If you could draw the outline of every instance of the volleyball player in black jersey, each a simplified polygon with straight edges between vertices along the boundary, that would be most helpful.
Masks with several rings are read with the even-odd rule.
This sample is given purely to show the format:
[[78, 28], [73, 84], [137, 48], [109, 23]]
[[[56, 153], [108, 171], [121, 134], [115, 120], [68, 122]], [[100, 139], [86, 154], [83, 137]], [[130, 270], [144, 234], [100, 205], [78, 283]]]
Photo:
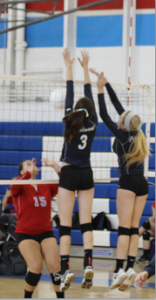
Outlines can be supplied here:
[[66, 290], [75, 277], [69, 268], [69, 258], [71, 239], [72, 216], [75, 200], [75, 191], [77, 191], [77, 195], [79, 207], [79, 215], [80, 227], [83, 237], [83, 242], [85, 255], [84, 260], [84, 277], [81, 286], [83, 288], [90, 288], [92, 285], [93, 272], [92, 263], [92, 254], [93, 242], [92, 225], [91, 221], [92, 217], [92, 206], [94, 191], [93, 173], [90, 164], [90, 158], [91, 146], [94, 138], [97, 125], [97, 117], [93, 100], [89, 75], [88, 68], [89, 57], [87, 51], [82, 51], [82, 62], [79, 58], [79, 61], [84, 70], [84, 89], [85, 97], [78, 100], [74, 108], [73, 107], [74, 96], [73, 89], [73, 82], [72, 65], [74, 60], [71, 60], [69, 51], [66, 48], [63, 53], [64, 61], [67, 68], [67, 90], [65, 108], [65, 116], [62, 121], [65, 123], [64, 140], [64, 144], [61, 157], [62, 165], [59, 185], [58, 202], [60, 221], [60, 245], [62, 281], [60, 286], [62, 291]]
[[[141, 128], [142, 123], [140, 117], [133, 112], [125, 111], [118, 99], [114, 91], [103, 74], [96, 73], [94, 70], [90, 70], [98, 76], [97, 86], [98, 88], [98, 97], [100, 113], [101, 118], [116, 138], [113, 145], [113, 151], [118, 155], [119, 169], [119, 183], [117, 193], [117, 211], [119, 220], [116, 267], [110, 289], [118, 288], [123, 291], [128, 290], [135, 278], [136, 274], [133, 268], [137, 252], [139, 240], [139, 233], [138, 229], [141, 216], [144, 208], [148, 193], [148, 183], [144, 176], [144, 172], [143, 163], [146, 157], [149, 152], [149, 148], [144, 134]], [[104, 86], [106, 87], [112, 103], [120, 116], [117, 125], [112, 120], [108, 114], [104, 98]], [[128, 254], [128, 259], [125, 271], [123, 269], [123, 265], [126, 254]]]

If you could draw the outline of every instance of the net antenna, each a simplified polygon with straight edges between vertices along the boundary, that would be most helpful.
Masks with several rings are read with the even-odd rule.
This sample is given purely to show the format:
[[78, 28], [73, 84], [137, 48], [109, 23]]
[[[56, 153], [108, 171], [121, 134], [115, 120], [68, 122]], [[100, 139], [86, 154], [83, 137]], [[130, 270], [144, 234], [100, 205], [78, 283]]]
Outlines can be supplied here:
[[[67, 14], [74, 13], [81, 10], [100, 5], [106, 3], [116, 1], [114, 0], [103, 0], [96, 2], [85, 5], [78, 7], [77, 8], [62, 12], [58, 14], [55, 14], [54, 11], [47, 17], [40, 18], [39, 20], [34, 20], [15, 26], [8, 28], [5, 29], [0, 31], [0, 34], [3, 34], [13, 30], [17, 30], [17, 29], [25, 27], [39, 23], [56, 18]], [[19, 1], [15, 0], [14, 2], [10, 1], [1, 1], [0, 4], [0, 8], [5, 4], [16, 4], [23, 3], [28, 4], [26, 3], [42, 2], [53, 1], [57, 3], [58, 1], [62, 1], [60, 0], [21, 0]], [[11, 8], [13, 7], [9, 7], [7, 8]]]
[[[155, 142], [155, 137], [151, 137], [151, 125], [152, 119], [155, 123], [155, 86], [151, 86], [151, 89], [148, 88], [147, 91], [147, 104], [149, 113], [148, 116], [146, 124], [146, 136], [148, 143], [149, 147], [152, 143], [154, 146]], [[150, 178], [155, 178], [155, 171], [149, 171], [149, 156], [147, 156], [145, 160], [145, 176], [147, 179]], [[154, 183], [149, 182], [152, 184]], [[152, 152], [152, 149], [151, 150]]]
[[[131, 63], [132, 47], [132, 41], [133, 25], [133, 0], [131, 0], [130, 15], [130, 23], [129, 38], [129, 51], [128, 66], [128, 82], [130, 86], [131, 83]], [[127, 102], [127, 106], [129, 106], [129, 87], [128, 89], [128, 95]]]

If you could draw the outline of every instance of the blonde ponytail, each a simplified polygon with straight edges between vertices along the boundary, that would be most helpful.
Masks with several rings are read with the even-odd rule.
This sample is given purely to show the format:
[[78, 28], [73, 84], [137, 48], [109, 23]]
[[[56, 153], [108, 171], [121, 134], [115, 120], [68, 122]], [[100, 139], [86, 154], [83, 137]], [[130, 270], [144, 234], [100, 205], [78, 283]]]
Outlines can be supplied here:
[[141, 123], [141, 120], [139, 116], [138, 115], [134, 115], [130, 121], [130, 132], [134, 135], [136, 135], [132, 144], [131, 145], [129, 153], [125, 154], [124, 157], [124, 161], [127, 161], [126, 166], [130, 167], [129, 166], [136, 163], [138, 165], [142, 164], [144, 161], [146, 157], [146, 156], [150, 154], [150, 150], [145, 136], [140, 127]]

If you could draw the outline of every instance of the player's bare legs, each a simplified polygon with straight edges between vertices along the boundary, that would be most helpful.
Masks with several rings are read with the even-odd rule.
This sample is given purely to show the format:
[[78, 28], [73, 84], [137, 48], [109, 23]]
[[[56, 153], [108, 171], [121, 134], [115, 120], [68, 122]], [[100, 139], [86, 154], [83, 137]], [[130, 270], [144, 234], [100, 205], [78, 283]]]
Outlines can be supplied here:
[[[131, 228], [138, 228], [139, 226], [140, 219], [142, 215], [143, 211], [146, 201], [148, 195], [143, 195], [145, 196], [136, 197], [135, 202], [133, 214], [132, 219]], [[136, 256], [138, 248], [139, 240], [139, 236], [138, 234], [136, 235], [132, 235], [130, 239], [130, 243], [128, 253], [128, 255], [137, 257]]]
[[71, 241], [71, 237], [70, 232], [71, 234], [72, 221], [72, 217], [75, 200], [75, 192], [59, 187], [58, 198], [58, 205], [60, 220], [60, 245], [61, 265], [61, 272], [63, 276], [62, 279], [62, 284], [60, 288], [60, 292], [65, 290], [70, 286], [70, 282], [72, 282], [75, 278], [74, 274], [70, 272], [69, 260], [70, 250]]
[[43, 258], [41, 252], [41, 248], [39, 243], [33, 240], [22, 240], [19, 245], [19, 249], [27, 264], [29, 270], [26, 276], [25, 287], [25, 291], [29, 293], [34, 291], [38, 283], [39, 282], [43, 267]]
[[[136, 232], [132, 232], [134, 233], [130, 235], [129, 247], [128, 252], [128, 260], [127, 265], [125, 270], [128, 276], [126, 280], [122, 283], [119, 289], [123, 291], [124, 291], [128, 290], [131, 286], [132, 282], [135, 280], [136, 274], [133, 268], [134, 263], [137, 253], [139, 241], [139, 237], [138, 230], [140, 219], [142, 215], [145, 204], [147, 197], [147, 195], [143, 196], [138, 196], [135, 199], [134, 209], [133, 212], [131, 226], [131, 230], [136, 230]], [[132, 264], [130, 267], [130, 263], [132, 262]]]
[[127, 190], [122, 189], [118, 189], [117, 194], [117, 212], [119, 220], [118, 237], [117, 248], [117, 252], [116, 269], [115, 269], [113, 278], [111, 288], [112, 289], [119, 287], [122, 282], [128, 277], [123, 269], [123, 263], [129, 248], [130, 236], [130, 231], [133, 213], [135, 201], [135, 197], [136, 197], [135, 193]]
[[54, 289], [56, 293], [59, 293], [60, 291], [60, 284], [59, 284], [61, 277], [60, 271], [61, 269], [59, 252], [57, 242], [55, 238], [46, 238], [48, 239], [44, 239], [41, 243], [41, 249], [43, 257], [44, 260], [48, 271], [49, 271], [50, 274], [52, 279]]
[[84, 277], [81, 286], [83, 288], [90, 288], [92, 285], [92, 279], [94, 275], [92, 265], [92, 255], [93, 243], [92, 222], [92, 206], [94, 194], [94, 188], [91, 189], [78, 191], [79, 216], [80, 224], [80, 225], [83, 236], [84, 254]]

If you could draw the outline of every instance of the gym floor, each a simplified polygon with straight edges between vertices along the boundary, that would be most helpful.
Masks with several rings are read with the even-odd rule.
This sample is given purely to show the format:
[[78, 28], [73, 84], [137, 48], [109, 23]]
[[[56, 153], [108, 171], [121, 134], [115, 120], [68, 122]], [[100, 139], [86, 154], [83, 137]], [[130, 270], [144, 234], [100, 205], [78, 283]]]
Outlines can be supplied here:
[[[110, 291], [109, 287], [111, 283], [111, 279], [112, 273], [115, 267], [115, 260], [101, 259], [93, 259], [94, 277], [93, 286], [91, 289], [87, 290], [82, 289], [80, 286], [82, 280], [83, 272], [83, 258], [70, 258], [70, 269], [74, 272], [76, 277], [74, 281], [69, 288], [65, 293], [65, 298], [80, 298], [78, 299], [87, 298], [120, 298], [144, 299], [151, 298], [155, 299], [155, 276], [151, 277], [144, 285], [142, 289], [136, 291], [135, 287], [131, 287], [130, 291], [122, 292], [117, 289]], [[24, 276], [12, 277], [0, 276], [0, 298], [23, 298], [24, 292]], [[50, 277], [45, 267], [44, 266], [41, 279], [33, 295], [33, 298], [56, 298], [56, 296], [51, 283]], [[138, 273], [144, 270], [145, 264], [135, 264], [135, 271]]]

